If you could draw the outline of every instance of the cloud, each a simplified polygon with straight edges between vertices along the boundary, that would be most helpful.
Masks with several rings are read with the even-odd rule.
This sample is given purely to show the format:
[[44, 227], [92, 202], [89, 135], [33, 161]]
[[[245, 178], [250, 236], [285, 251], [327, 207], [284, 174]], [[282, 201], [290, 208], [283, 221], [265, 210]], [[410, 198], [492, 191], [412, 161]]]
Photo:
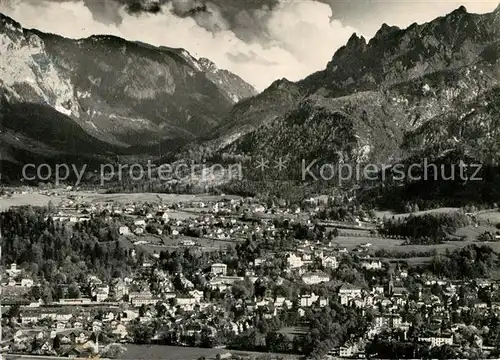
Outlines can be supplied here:
[[360, 30], [370, 37], [375, 34], [383, 23], [394, 25], [404, 28], [415, 22], [420, 23], [428, 22], [438, 17], [449, 13], [463, 5], [467, 8], [468, 12], [475, 13], [484, 13], [493, 11], [498, 4], [500, 0], [441, 0], [437, 1], [425, 0], [414, 0], [410, 1], [404, 0], [353, 0], [349, 1], [329, 0], [320, 0], [329, 4], [332, 8], [333, 13], [336, 19], [342, 19], [347, 24]]
[[[96, 7], [92, 8], [82, 1], [9, 0], [0, 5], [0, 10], [20, 22], [26, 27], [31, 27], [73, 38], [81, 38], [96, 34], [109, 34], [157, 45], [184, 48], [197, 57], [205, 57], [216, 63], [218, 67], [230, 70], [261, 90], [278, 78], [286, 77], [291, 80], [298, 80], [316, 71], [324, 68], [336, 49], [344, 44], [355, 30], [337, 21], [331, 21], [332, 12], [329, 5], [314, 1], [302, 1], [298, 2], [282, 1], [272, 7], [267, 4], [257, 9], [234, 10], [234, 16], [229, 20], [223, 14], [224, 10], [216, 4], [207, 2], [205, 8], [188, 15], [184, 11], [200, 4], [194, 0], [188, 6], [181, 0], [162, 2], [162, 11], [145, 11], [138, 17], [130, 8], [131, 0], [121, 0], [121, 6], [111, 5], [100, 10], [101, 17], [107, 17], [106, 12], [113, 13], [117, 21], [104, 21], [96, 17]], [[141, 6], [153, 6], [151, 2], [141, 1]]]
[[275, 62], [271, 62], [258, 56], [255, 52], [251, 51], [248, 53], [238, 53], [234, 54], [232, 53], [228, 53], [227, 55], [229, 59], [230, 60], [236, 63], [244, 63], [251, 62], [261, 64], [268, 66], [272, 66], [279, 65], [279, 64]]

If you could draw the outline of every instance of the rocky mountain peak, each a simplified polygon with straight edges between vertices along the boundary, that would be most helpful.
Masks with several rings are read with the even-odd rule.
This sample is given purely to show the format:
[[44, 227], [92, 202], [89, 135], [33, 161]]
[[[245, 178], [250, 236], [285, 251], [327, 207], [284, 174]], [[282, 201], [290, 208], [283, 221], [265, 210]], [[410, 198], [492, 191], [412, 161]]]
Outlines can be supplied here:
[[366, 39], [362, 36], [358, 36], [357, 33], [353, 33], [353, 34], [348, 41], [346, 45], [346, 48], [350, 50], [357, 51], [363, 51], [366, 47], [367, 43]]
[[[349, 62], [353, 60], [354, 57], [359, 57], [362, 52], [363, 54], [368, 46], [366, 40], [363, 36], [358, 36], [357, 33], [353, 33], [349, 39], [346, 45], [338, 49], [335, 53], [331, 61], [327, 65], [327, 69], [330, 69], [335, 72], [339, 67], [344, 68], [343, 63], [345, 61]], [[346, 68], [342, 70], [349, 71]]]
[[208, 59], [203, 57], [198, 59], [198, 62], [202, 68], [206, 71], [212, 72], [216, 72], [219, 70], [216, 65], [215, 63]]
[[389, 37], [393, 34], [401, 30], [399, 27], [395, 26], [390, 26], [387, 24], [385, 22], [370, 41], [370, 44], [373, 44], [375, 42], [382, 41]]
[[272, 97], [277, 95], [275, 94], [280, 94], [279, 96], [287, 97], [288, 99], [287, 101], [300, 95], [304, 89], [300, 82], [296, 83], [285, 78], [283, 78], [273, 82], [270, 86], [261, 93], [263, 95], [269, 95]]
[[400, 82], [429, 73], [446, 69], [454, 69], [474, 61], [481, 56], [482, 52], [499, 41], [500, 37], [500, 17], [494, 13], [481, 15], [468, 13], [466, 8], [462, 6], [449, 14], [424, 24], [414, 24], [405, 29], [401, 29], [384, 24], [367, 46], [363, 37], [353, 34], [345, 46], [337, 51], [327, 66], [328, 76], [322, 76], [318, 75], [312, 78], [315, 87], [335, 84], [336, 92], [350, 92], [351, 88], [368, 90], [373, 89], [376, 84], [388, 84]]
[[[438, 156], [449, 147], [468, 142], [480, 134], [486, 138], [495, 118], [491, 113], [490, 98], [498, 97], [498, 72], [500, 61], [500, 27], [495, 14], [470, 14], [462, 7], [449, 14], [424, 24], [414, 24], [404, 30], [384, 24], [369, 43], [361, 36], [353, 34], [345, 46], [336, 52], [324, 71], [319, 71], [296, 83], [283, 79], [277, 80], [260, 95], [234, 107], [226, 123], [218, 134], [223, 141], [213, 142], [225, 144], [222, 152], [233, 155], [257, 156], [263, 153], [276, 157], [289, 155], [301, 159], [321, 159], [330, 162], [340, 149], [346, 152], [345, 158], [358, 162], [368, 160], [385, 164], [424, 152], [431, 158]], [[319, 143], [318, 134], [324, 135]]]
[[461, 19], [469, 17], [475, 15], [473, 14], [468, 12], [465, 6], [463, 6], [463, 5], [453, 11], [446, 16], [445, 15], [444, 20], [448, 21], [449, 23], [454, 22]]
[[285, 78], [281, 78], [281, 79], [276, 80], [271, 84], [269, 88], [272, 88], [285, 89], [290, 86], [295, 84], [293, 82]]
[[244, 99], [248, 98], [257, 94], [257, 92], [253, 87], [238, 76], [226, 70], [219, 69], [214, 62], [206, 58], [201, 58], [197, 60], [193, 59], [193, 60], [197, 65], [205, 74], [205, 76], [218, 86], [225, 90], [230, 100], [234, 103], [236, 103]]
[[1, 13], [0, 14], [0, 32], [18, 32], [22, 33], [23, 31], [21, 24], [9, 17]]

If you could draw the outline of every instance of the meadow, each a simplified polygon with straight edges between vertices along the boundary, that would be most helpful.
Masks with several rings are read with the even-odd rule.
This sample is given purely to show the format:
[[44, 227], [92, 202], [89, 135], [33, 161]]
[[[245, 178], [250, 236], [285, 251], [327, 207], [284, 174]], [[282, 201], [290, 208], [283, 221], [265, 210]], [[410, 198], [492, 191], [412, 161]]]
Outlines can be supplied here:
[[230, 353], [234, 355], [244, 355], [248, 356], [252, 359], [256, 359], [260, 357], [269, 356], [275, 358], [287, 360], [297, 360], [301, 358], [296, 355], [278, 354], [262, 353], [221, 349], [212, 349], [188, 347], [165, 346], [157, 345], [146, 346], [134, 345], [127, 345], [128, 350], [119, 360], [196, 360], [201, 357], [205, 357], [207, 360], [214, 359], [219, 354], [223, 354]]
[[486, 212], [483, 212], [479, 214], [478, 213], [478, 218], [483, 221], [488, 222], [493, 225], [499, 224], [500, 222], [500, 212], [498, 211], [490, 211]]
[[[186, 248], [186, 246], [182, 243], [187, 240], [191, 240], [196, 244], [192, 246], [187, 246], [190, 248], [199, 249], [205, 252], [224, 250], [230, 245], [235, 246], [238, 242], [243, 241], [237, 239], [223, 240], [207, 238], [199, 238], [184, 236], [179, 236], [175, 237], [169, 236], [145, 235], [143, 236], [124, 236], [120, 237], [121, 244], [128, 248], [132, 248], [135, 246], [139, 247], [151, 254], [163, 251], [172, 251]], [[140, 243], [134, 245], [134, 242], [140, 242]]]
[[6, 210], [11, 207], [32, 205], [33, 206], [47, 206], [50, 200], [55, 206], [65, 199], [66, 199], [66, 195], [60, 195], [50, 196], [34, 192], [35, 193], [15, 194], [11, 197], [0, 197], [0, 211]]
[[409, 216], [410, 215], [416, 216], [420, 216], [428, 214], [435, 214], [448, 213], [460, 210], [459, 208], [453, 208], [449, 207], [451, 208], [441, 208], [429, 210], [421, 211], [410, 213], [395, 213], [391, 211], [375, 211], [375, 215], [379, 218], [381, 219], [385, 216], [387, 218], [404, 218]]
[[[200, 201], [204, 202], [215, 201], [223, 199], [239, 199], [239, 196], [201, 194], [197, 195], [181, 194], [136, 193], [130, 194], [126, 193], [120, 194], [106, 194], [93, 191], [60, 191], [55, 195], [45, 195], [38, 191], [34, 190], [33, 192], [20, 193], [14, 194], [10, 197], [0, 197], [0, 210], [5, 210], [11, 207], [31, 205], [36, 206], [47, 206], [50, 200], [56, 206], [69, 197], [77, 198], [77, 202], [81, 203], [85, 202], [96, 203], [106, 203], [115, 202], [119, 204], [125, 204], [137, 202], [148, 202], [157, 203], [161, 200], [166, 205], [182, 202]], [[186, 216], [186, 213], [179, 213], [179, 216]]]
[[[345, 248], [351, 251], [361, 245], [370, 244], [369, 249], [373, 251], [380, 250], [385, 250], [389, 252], [402, 254], [412, 252], [421, 253], [434, 251], [438, 254], [444, 254], [447, 250], [452, 251], [465, 247], [469, 245], [487, 246], [491, 248], [496, 252], [500, 252], [500, 242], [482, 242], [466, 239], [467, 240], [448, 241], [441, 244], [427, 245], [418, 245], [414, 244], [410, 245], [403, 245], [404, 241], [402, 240], [376, 237], [358, 236], [342, 236], [342, 235], [332, 240], [332, 246], [337, 246], [340, 248]], [[431, 260], [431, 257], [418, 257], [416, 258], [407, 258], [397, 259], [397, 260], [406, 262], [411, 265], [421, 264]], [[396, 261], [396, 259], [385, 259], [389, 261]]]

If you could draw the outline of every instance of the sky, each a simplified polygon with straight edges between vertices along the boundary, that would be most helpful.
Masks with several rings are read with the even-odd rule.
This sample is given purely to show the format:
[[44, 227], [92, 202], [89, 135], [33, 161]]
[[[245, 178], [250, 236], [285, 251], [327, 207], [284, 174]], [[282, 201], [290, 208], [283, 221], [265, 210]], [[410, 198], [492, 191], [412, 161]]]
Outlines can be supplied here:
[[211, 60], [220, 68], [227, 69], [238, 75], [261, 91], [275, 80], [284, 77], [295, 81], [324, 68], [337, 49], [346, 43], [354, 32], [368, 39], [373, 36], [383, 23], [405, 27], [415, 22], [422, 23], [444, 15], [463, 5], [472, 13], [492, 12], [498, 5], [499, 0], [467, 1], [437, 0], [433, 1], [415, 0], [212, 0], [0, 0], [0, 11], [21, 23], [25, 28], [33, 28], [73, 38], [82, 38], [97, 34], [110, 34], [155, 45], [184, 48], [197, 58], [205, 57]]

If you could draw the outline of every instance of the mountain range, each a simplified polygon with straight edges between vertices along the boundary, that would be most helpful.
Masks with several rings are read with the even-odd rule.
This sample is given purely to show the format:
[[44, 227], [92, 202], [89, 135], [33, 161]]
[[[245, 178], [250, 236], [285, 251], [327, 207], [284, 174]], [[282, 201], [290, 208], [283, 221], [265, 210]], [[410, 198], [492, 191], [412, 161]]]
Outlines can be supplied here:
[[[463, 6], [447, 15], [424, 24], [413, 24], [404, 30], [384, 24], [370, 41], [354, 34], [345, 46], [336, 51], [325, 70], [317, 72], [298, 82], [291, 82], [285, 79], [278, 80], [262, 93], [236, 104], [226, 119], [213, 130], [212, 140], [191, 144], [190, 154], [199, 153], [226, 159], [249, 159], [253, 161], [262, 157], [271, 160], [286, 158], [290, 164], [285, 179], [300, 181], [300, 164], [315, 161], [315, 170], [319, 171], [321, 165], [335, 163], [340, 160], [353, 164], [375, 164], [381, 169], [399, 164], [406, 166], [424, 161], [450, 164], [458, 158], [495, 167], [499, 155], [500, 87], [500, 5], [494, 12], [487, 14], [470, 14]], [[405, 190], [405, 186], [390, 187], [389, 196], [396, 197], [398, 191], [415, 198], [436, 198], [445, 195], [434, 186], [442, 186], [444, 182], [436, 182], [431, 185], [420, 182], [419, 189]], [[490, 185], [481, 190], [484, 183], [469, 183], [463, 189], [446, 183], [446, 197], [467, 193], [464, 198], [469, 199], [471, 194], [487, 199], [495, 198]], [[319, 187], [325, 189], [329, 186], [323, 181]], [[250, 184], [246, 183], [240, 187], [248, 189]], [[429, 190], [426, 194], [421, 193], [423, 188]]]
[[[303, 138], [306, 152], [349, 150], [334, 146], [337, 141], [352, 145], [352, 153], [346, 155], [358, 157], [362, 154], [374, 161], [384, 161], [404, 157], [425, 146], [437, 144], [482, 140], [486, 141], [492, 135], [479, 118], [484, 119], [498, 85], [500, 46], [500, 7], [493, 13], [481, 15], [471, 14], [461, 7], [449, 15], [421, 25], [414, 24], [405, 30], [384, 25], [369, 42], [354, 34], [345, 46], [337, 51], [325, 69], [295, 83], [283, 79], [277, 81], [262, 93], [237, 104], [225, 120], [215, 130], [217, 149], [249, 153], [262, 152], [303, 157], [302, 151], [295, 151], [295, 147]], [[462, 115], [468, 118], [455, 121], [457, 128], [449, 124]], [[475, 111], [466, 114], [473, 106]], [[332, 129], [328, 137], [327, 127]]]
[[45, 158], [53, 155], [68, 156], [87, 154], [91, 156], [120, 153], [139, 153], [150, 146], [162, 145], [170, 149], [199, 137], [219, 123], [230, 111], [236, 102], [256, 94], [256, 89], [229, 71], [218, 69], [209, 59], [195, 59], [186, 50], [153, 46], [112, 36], [94, 36], [85, 39], [75, 40], [24, 28], [11, 18], [0, 14], [0, 127], [0, 149], [3, 160], [21, 164], [31, 158]]
[[[463, 7], [425, 24], [413, 24], [404, 30], [384, 24], [370, 41], [354, 33], [345, 46], [336, 51], [325, 69], [296, 82], [281, 78], [259, 94], [250, 86], [233, 74], [216, 68], [209, 60], [192, 58], [185, 50], [153, 47], [108, 36], [95, 36], [88, 39], [71, 40], [23, 28], [8, 17], [1, 17], [0, 36], [7, 60], [0, 69], [0, 91], [2, 95], [2, 144], [0, 148], [3, 154], [15, 154], [12, 149], [22, 149], [22, 160], [29, 148], [42, 148], [47, 152], [73, 145], [72, 153], [87, 149], [95, 154], [144, 152], [146, 147], [159, 145], [175, 154], [177, 159], [187, 158], [196, 162], [226, 161], [245, 161], [251, 164], [261, 157], [271, 160], [286, 158], [289, 165], [286, 180], [299, 181], [299, 165], [303, 160], [320, 164], [344, 161], [355, 164], [375, 164], [383, 167], [425, 159], [450, 163], [459, 157], [495, 166], [499, 154], [500, 88], [500, 7], [490, 14], [471, 14]], [[420, 184], [420, 188], [433, 188], [427, 195], [399, 186], [397, 191], [430, 198], [440, 195], [442, 190]], [[448, 195], [474, 191], [478, 184], [467, 184], [466, 189], [448, 188]], [[259, 181], [261, 173], [251, 170], [247, 178]], [[484, 198], [491, 197], [491, 186], [481, 189]], [[240, 188], [250, 186], [238, 180]]]

